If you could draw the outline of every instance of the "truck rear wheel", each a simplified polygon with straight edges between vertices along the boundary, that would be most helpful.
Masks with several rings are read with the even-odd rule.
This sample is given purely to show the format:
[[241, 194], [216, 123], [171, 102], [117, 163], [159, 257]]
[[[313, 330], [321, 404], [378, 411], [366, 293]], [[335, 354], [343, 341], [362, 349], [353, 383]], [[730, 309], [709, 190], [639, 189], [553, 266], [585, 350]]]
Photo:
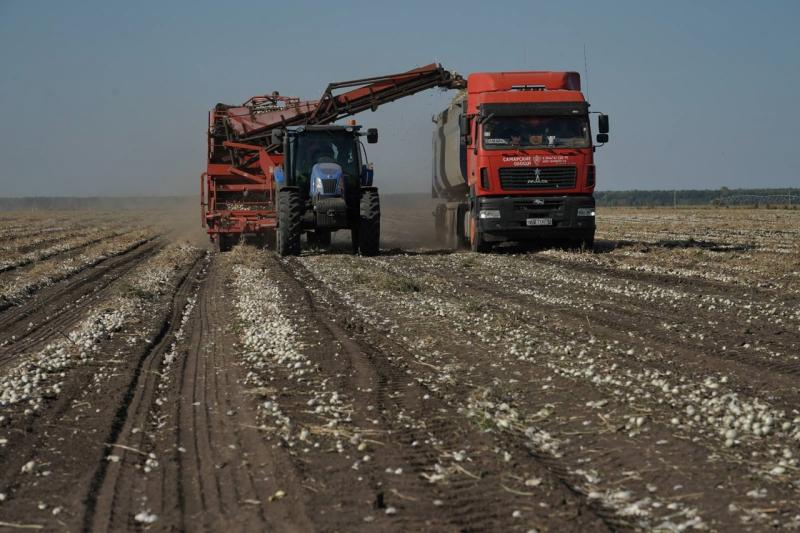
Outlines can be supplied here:
[[301, 248], [300, 240], [301, 236], [302, 202], [299, 191], [291, 189], [284, 189], [279, 192], [278, 201], [278, 224], [276, 238], [276, 248], [279, 256], [299, 255]]
[[435, 232], [436, 236], [437, 244], [445, 246], [449, 246], [446, 224], [446, 205], [439, 203], [436, 207], [434, 213]]
[[470, 235], [469, 233], [471, 214], [466, 204], [463, 203], [458, 206], [456, 213], [456, 223], [455, 227], [456, 239], [456, 248], [466, 249], [470, 247]]
[[378, 191], [373, 189], [362, 190], [360, 205], [360, 218], [358, 231], [356, 233], [358, 237], [358, 247], [361, 254], [365, 256], [373, 256], [379, 254], [380, 224], [380, 204]]

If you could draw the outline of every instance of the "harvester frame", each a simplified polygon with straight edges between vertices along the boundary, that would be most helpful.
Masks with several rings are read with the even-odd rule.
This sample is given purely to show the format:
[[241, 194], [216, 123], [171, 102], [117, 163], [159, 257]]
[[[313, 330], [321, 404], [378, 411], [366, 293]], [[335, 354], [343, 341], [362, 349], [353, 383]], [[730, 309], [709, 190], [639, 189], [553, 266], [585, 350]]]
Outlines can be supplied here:
[[[434, 63], [405, 72], [328, 84], [319, 100], [307, 101], [274, 93], [252, 97], [239, 106], [217, 104], [209, 113], [207, 153], [207, 169], [201, 176], [201, 222], [219, 251], [226, 250], [245, 235], [254, 235], [260, 244], [274, 242], [278, 224], [278, 187], [275, 180], [275, 170], [284, 164], [281, 144], [274, 142], [273, 130], [284, 130], [291, 126], [324, 125], [369, 109], [376, 110], [379, 106], [433, 87], [458, 88], [463, 86], [464, 79]], [[334, 93], [342, 89], [351, 89], [340, 94]]]

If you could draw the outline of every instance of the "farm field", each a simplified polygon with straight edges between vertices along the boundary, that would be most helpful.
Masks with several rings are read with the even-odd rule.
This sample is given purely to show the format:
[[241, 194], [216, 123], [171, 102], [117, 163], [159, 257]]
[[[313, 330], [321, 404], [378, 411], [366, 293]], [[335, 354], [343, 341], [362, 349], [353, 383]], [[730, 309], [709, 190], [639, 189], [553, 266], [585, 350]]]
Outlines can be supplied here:
[[205, 245], [194, 211], [179, 220], [152, 212], [65, 211], [0, 213], [0, 529], [82, 530], [477, 531], [731, 530], [800, 529], [800, 211], [740, 209], [600, 209], [594, 251], [500, 249], [493, 255], [441, 249], [433, 239], [431, 207], [387, 196], [383, 208], [381, 255], [369, 258], [349, 255], [344, 237], [330, 249], [286, 259], [245, 244], [219, 255]]

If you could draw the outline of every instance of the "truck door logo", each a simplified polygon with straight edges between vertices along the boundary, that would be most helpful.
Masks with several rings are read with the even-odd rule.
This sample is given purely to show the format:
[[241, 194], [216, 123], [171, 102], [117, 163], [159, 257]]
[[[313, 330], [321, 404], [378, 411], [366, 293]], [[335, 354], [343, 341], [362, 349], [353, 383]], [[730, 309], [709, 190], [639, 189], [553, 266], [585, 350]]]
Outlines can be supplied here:
[[527, 180], [527, 184], [537, 184], [548, 183], [548, 180], [545, 180], [541, 179], [541, 172], [540, 168], [535, 168], [534, 171], [534, 177], [533, 179], [529, 179]]

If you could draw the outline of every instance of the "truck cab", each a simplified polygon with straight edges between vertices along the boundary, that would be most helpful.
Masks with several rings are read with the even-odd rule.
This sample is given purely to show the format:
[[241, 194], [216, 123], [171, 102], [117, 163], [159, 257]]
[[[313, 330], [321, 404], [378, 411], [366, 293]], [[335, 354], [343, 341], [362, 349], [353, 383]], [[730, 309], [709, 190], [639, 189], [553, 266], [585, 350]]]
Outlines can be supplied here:
[[[595, 204], [593, 195], [596, 174], [588, 104], [580, 90], [580, 76], [573, 72], [511, 72], [507, 73], [477, 73], [469, 76], [466, 89], [437, 120], [440, 135], [434, 137], [434, 195], [454, 200], [460, 196], [464, 201], [455, 216], [456, 232], [464, 243], [479, 251], [487, 251], [493, 244], [505, 241], [532, 241], [555, 240], [589, 246], [593, 245]], [[448, 207], [437, 208], [437, 226], [445, 223]], [[607, 118], [600, 117], [601, 142], [607, 141]], [[458, 146], [458, 164], [454, 161], [456, 141]]]

